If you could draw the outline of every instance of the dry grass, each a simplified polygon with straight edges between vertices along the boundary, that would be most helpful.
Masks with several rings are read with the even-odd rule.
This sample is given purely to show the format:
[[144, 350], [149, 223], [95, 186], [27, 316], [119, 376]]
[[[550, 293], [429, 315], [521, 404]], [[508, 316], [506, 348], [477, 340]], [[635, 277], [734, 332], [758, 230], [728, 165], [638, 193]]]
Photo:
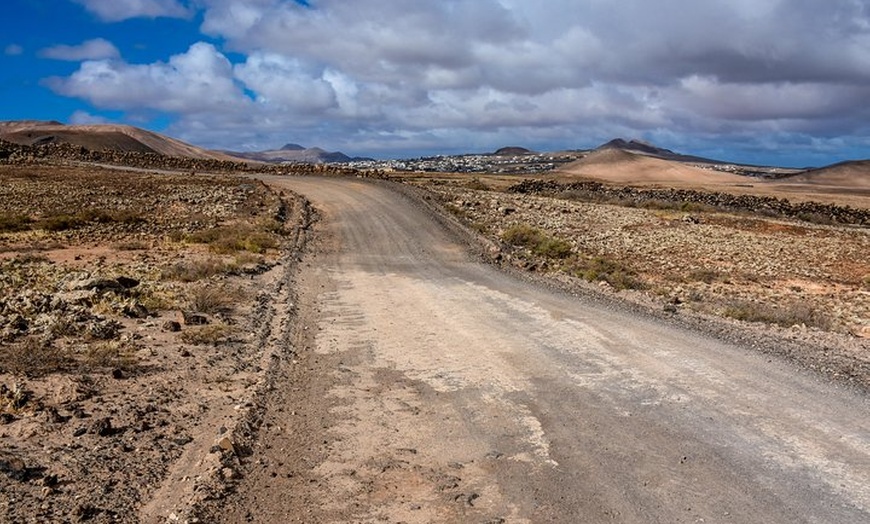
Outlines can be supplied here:
[[213, 324], [194, 328], [189, 328], [180, 334], [180, 338], [184, 343], [194, 345], [218, 345], [229, 341], [232, 331], [231, 327], [224, 324]]
[[205, 284], [194, 287], [190, 293], [188, 302], [190, 310], [199, 313], [210, 314], [227, 313], [232, 311], [235, 304], [245, 299], [244, 294], [238, 289], [225, 286], [220, 286]]
[[262, 254], [272, 249], [278, 249], [280, 242], [277, 233], [266, 229], [243, 225], [236, 226], [224, 226], [208, 229], [188, 235], [187, 240], [194, 243], [207, 244], [214, 253], [226, 254], [244, 251], [258, 254]]
[[174, 280], [182, 282], [195, 282], [219, 275], [226, 274], [230, 268], [223, 260], [213, 257], [205, 259], [178, 262], [164, 269], [161, 273], [162, 280]]
[[135, 348], [126, 343], [118, 341], [108, 341], [88, 345], [82, 357], [82, 365], [86, 371], [92, 371], [99, 368], [125, 369], [126, 370], [134, 369], [138, 363], [138, 358], [136, 357]]
[[37, 377], [69, 369], [74, 362], [67, 353], [53, 344], [44, 342], [34, 337], [28, 337], [18, 343], [9, 345], [0, 349], [0, 370], [7, 373], [30, 377]]
[[734, 300], [727, 304], [723, 312], [724, 316], [747, 322], [758, 322], [777, 325], [784, 327], [800, 326], [813, 327], [824, 330], [831, 330], [834, 324], [824, 313], [813, 308], [806, 303], [794, 302], [774, 306], [765, 303]]
[[485, 191], [489, 191], [491, 189], [490, 186], [481, 181], [479, 178], [475, 177], [468, 181], [465, 185], [468, 189]]

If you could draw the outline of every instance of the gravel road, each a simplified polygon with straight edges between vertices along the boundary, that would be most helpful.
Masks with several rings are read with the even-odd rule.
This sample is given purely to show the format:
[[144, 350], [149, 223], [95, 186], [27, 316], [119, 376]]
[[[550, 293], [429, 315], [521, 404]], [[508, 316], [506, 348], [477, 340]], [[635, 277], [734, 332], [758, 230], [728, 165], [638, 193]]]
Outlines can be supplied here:
[[259, 438], [236, 491], [211, 511], [225, 521], [286, 522], [622, 522], [849, 523], [870, 522], [870, 404], [864, 394], [845, 389], [768, 356], [581, 298], [572, 297], [524, 282], [474, 260], [465, 247], [410, 198], [363, 179], [273, 178], [270, 184], [305, 195], [322, 214], [318, 252], [305, 261], [299, 280], [299, 311], [296, 358], [284, 366], [284, 384], [272, 392]]

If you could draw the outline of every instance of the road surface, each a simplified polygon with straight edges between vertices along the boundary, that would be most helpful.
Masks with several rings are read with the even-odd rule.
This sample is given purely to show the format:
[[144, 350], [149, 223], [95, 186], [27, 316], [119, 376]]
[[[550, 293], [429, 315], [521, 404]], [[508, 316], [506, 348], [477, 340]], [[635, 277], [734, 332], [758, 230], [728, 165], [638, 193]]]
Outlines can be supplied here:
[[321, 212], [319, 253], [306, 260], [299, 281], [299, 324], [295, 359], [286, 363], [281, 386], [272, 393], [260, 437], [237, 491], [224, 500], [217, 514], [225, 521], [283, 522], [676, 523], [870, 523], [870, 406], [865, 395], [838, 387], [775, 359], [680, 328], [527, 283], [472, 259], [462, 245], [413, 201], [383, 186], [352, 179], [270, 178], [270, 184], [304, 194]]

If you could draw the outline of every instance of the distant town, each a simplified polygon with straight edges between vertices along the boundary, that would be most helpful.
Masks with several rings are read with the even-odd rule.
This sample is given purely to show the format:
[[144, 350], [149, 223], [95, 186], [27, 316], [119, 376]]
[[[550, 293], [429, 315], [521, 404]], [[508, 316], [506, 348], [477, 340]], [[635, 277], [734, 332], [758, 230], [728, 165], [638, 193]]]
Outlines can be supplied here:
[[576, 151], [548, 153], [521, 152], [517, 154], [475, 154], [444, 156], [435, 156], [396, 160], [353, 160], [343, 165], [363, 170], [375, 170], [406, 172], [440, 172], [463, 173], [499, 173], [503, 174], [544, 172], [552, 170], [559, 166], [582, 158], [586, 152]]

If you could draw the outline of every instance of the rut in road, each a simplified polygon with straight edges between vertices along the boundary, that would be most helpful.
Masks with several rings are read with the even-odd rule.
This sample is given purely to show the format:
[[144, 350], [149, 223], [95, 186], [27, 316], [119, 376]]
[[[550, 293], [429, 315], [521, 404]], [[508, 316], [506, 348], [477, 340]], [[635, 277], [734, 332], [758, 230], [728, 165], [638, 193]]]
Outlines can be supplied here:
[[306, 259], [300, 279], [296, 359], [282, 367], [283, 385], [272, 394], [257, 444], [238, 487], [211, 515], [228, 523], [248, 519], [257, 522], [673, 522], [870, 523], [870, 411], [866, 397], [749, 350], [584, 299], [569, 296], [522, 282], [474, 260], [464, 247], [414, 201], [385, 185], [352, 179], [271, 178], [268, 183], [306, 195], [321, 212], [321, 252]]

